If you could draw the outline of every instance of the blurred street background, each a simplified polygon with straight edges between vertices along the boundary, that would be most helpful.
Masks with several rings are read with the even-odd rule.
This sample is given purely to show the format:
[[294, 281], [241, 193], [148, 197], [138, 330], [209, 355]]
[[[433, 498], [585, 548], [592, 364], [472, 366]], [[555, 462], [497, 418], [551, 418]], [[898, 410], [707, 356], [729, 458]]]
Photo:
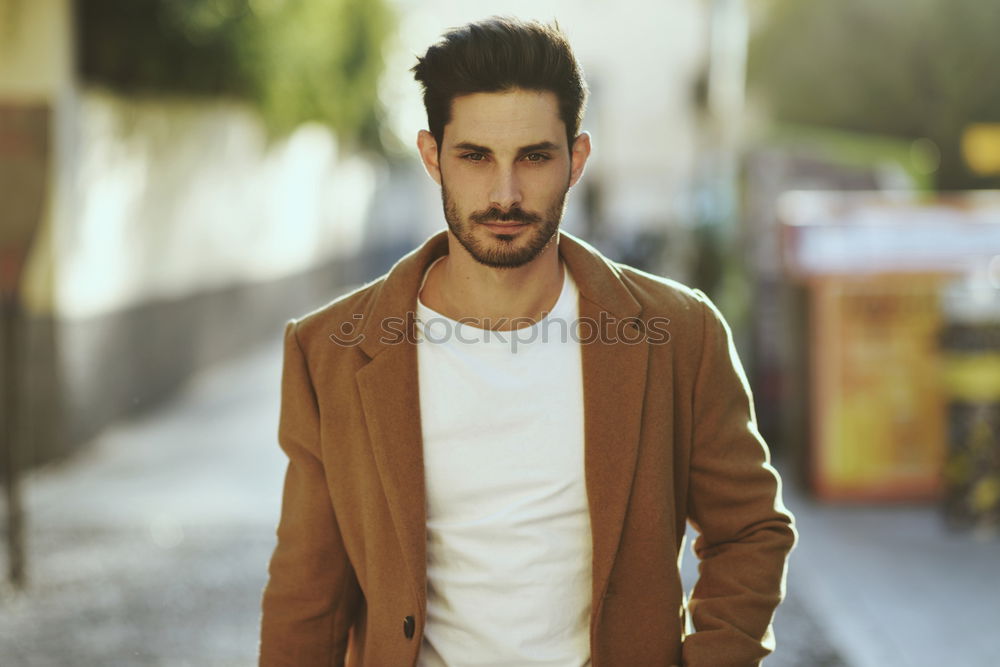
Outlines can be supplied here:
[[[426, 122], [418, 87], [408, 69], [448, 27], [498, 13], [560, 22], [583, 65], [591, 94], [584, 125], [595, 146], [584, 180], [571, 192], [564, 227], [618, 260], [705, 290], [729, 319], [753, 388], [759, 425], [780, 471], [802, 538], [788, 565], [788, 598], [776, 615], [777, 650], [766, 666], [990, 667], [1000, 664], [1000, 90], [995, 84], [1000, 3], [977, 0], [763, 0], [585, 1], [373, 0], [0, 0], [0, 439], [3, 499], [0, 503], [0, 667], [255, 665], [260, 597], [278, 515], [284, 460], [276, 441], [282, 325], [385, 272], [398, 257], [444, 226], [438, 190], [419, 164], [413, 143]], [[689, 550], [683, 568], [689, 588], [698, 563]]]

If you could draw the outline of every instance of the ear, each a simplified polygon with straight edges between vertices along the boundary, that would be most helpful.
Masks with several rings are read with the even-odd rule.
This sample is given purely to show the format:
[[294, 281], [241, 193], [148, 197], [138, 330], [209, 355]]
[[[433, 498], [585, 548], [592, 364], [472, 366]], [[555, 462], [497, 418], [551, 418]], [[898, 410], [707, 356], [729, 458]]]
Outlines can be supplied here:
[[589, 132], [582, 132], [577, 136], [572, 145], [571, 150], [571, 169], [569, 186], [571, 187], [577, 183], [584, 173], [585, 166], [591, 151], [591, 142]]
[[438, 146], [434, 137], [428, 130], [420, 130], [417, 139], [417, 145], [419, 153], [425, 169], [432, 179], [440, 185], [442, 181], [440, 169]]

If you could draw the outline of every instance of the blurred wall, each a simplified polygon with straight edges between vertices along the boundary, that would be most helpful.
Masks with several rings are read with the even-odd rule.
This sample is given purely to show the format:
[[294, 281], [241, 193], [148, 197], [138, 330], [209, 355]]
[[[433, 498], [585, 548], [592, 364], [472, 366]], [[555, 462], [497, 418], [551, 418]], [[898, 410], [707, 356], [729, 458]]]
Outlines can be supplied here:
[[354, 255], [361, 245], [367, 208], [375, 186], [375, 167], [361, 158], [340, 154], [333, 132], [319, 125], [303, 125], [287, 139], [270, 144], [258, 118], [244, 107], [223, 102], [183, 101], [168, 99], [127, 99], [93, 89], [80, 93], [75, 126], [77, 146], [72, 186], [73, 214], [59, 221], [53, 247], [56, 269], [54, 309], [63, 317], [77, 319], [92, 317], [156, 299], [178, 299], [192, 293], [244, 283], [270, 281], [296, 274], [329, 260]]
[[[380, 244], [364, 237], [369, 207], [382, 175], [375, 164], [342, 151], [331, 131], [317, 125], [304, 125], [283, 141], [270, 141], [256, 114], [234, 102], [124, 97], [80, 86], [74, 79], [72, 13], [68, 1], [0, 0], [0, 104], [38, 105], [51, 111], [50, 173], [46, 202], [22, 287], [25, 308], [20, 385], [26, 407], [27, 464], [38, 463], [69, 452], [114, 419], [158, 403], [203, 365], [240, 353], [259, 341], [279, 337], [283, 321], [331, 300], [346, 286], [367, 277], [364, 254]], [[20, 193], [0, 191], [4, 200]]]
[[[51, 340], [52, 344], [33, 345], [31, 360], [36, 410], [30, 424], [58, 423], [57, 432], [37, 435], [42, 459], [73, 446], [114, 418], [158, 402], [199, 367], [241, 353], [256, 342], [277, 335], [284, 320], [332, 299], [344, 285], [358, 280], [356, 269], [367, 211], [377, 181], [374, 166], [357, 157], [340, 155], [333, 133], [319, 126], [303, 126], [287, 139], [270, 145], [256, 115], [236, 104], [158, 99], [127, 99], [96, 90], [79, 90], [72, 125], [74, 152], [61, 166], [68, 171], [65, 215], [50, 219], [47, 245], [35, 248], [35, 276], [50, 275], [48, 299], [40, 298], [39, 280], [33, 281], [33, 341]], [[54, 394], [62, 397], [61, 418], [52, 422], [47, 417]]]

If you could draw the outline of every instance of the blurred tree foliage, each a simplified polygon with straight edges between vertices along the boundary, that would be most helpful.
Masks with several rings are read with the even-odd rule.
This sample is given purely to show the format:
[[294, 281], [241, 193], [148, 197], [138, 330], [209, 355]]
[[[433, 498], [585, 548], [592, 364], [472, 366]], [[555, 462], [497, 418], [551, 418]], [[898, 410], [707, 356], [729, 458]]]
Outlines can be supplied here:
[[393, 29], [393, 16], [383, 0], [77, 0], [75, 7], [79, 36], [79, 59], [82, 79], [129, 94], [155, 93], [234, 96], [251, 102], [261, 113], [273, 134], [280, 137], [307, 120], [330, 125], [344, 141], [368, 148], [381, 149], [379, 134], [381, 109], [376, 92], [383, 66], [382, 50]]
[[979, 178], [969, 172], [961, 157], [960, 140], [963, 129], [972, 122], [1000, 122], [1000, 86], [995, 85], [997, 64], [1000, 60], [1000, 2], [993, 0], [834, 0], [815, 2], [799, 0], [766, 0], [762, 24], [751, 44], [749, 75], [751, 90], [763, 95], [777, 121], [817, 125], [917, 139], [928, 138], [940, 149], [940, 164], [933, 176], [938, 189], [995, 187], [998, 181]]

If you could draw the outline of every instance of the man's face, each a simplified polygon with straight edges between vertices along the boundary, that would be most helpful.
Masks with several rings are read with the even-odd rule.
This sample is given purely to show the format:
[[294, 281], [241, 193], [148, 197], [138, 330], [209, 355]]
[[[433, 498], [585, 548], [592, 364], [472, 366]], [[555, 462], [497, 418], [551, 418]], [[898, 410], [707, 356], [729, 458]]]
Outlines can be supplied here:
[[[566, 139], [565, 127], [559, 115], [555, 93], [515, 89], [510, 92], [469, 94], [455, 98], [452, 105], [451, 121], [445, 126], [442, 144], [437, 160], [429, 160], [428, 168], [441, 184], [445, 215], [450, 230], [469, 254], [478, 262], [494, 268], [514, 268], [532, 262], [553, 238], [561, 220], [568, 189], [580, 175], [586, 156], [572, 158]], [[425, 135], [421, 142], [422, 155], [428, 163]]]

